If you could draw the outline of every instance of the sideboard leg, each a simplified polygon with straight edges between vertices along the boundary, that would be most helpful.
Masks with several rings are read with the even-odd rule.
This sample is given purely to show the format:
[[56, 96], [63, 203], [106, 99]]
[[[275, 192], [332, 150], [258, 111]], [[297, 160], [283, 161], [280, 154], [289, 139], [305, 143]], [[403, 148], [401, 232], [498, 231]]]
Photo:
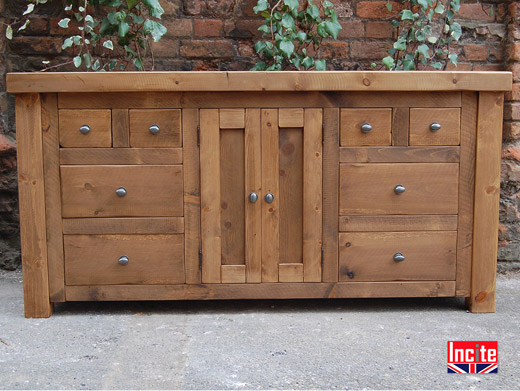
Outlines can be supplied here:
[[41, 103], [39, 94], [18, 94], [16, 98], [16, 120], [18, 153], [17, 157], [19, 186], [20, 229], [22, 249], [22, 258], [25, 316], [31, 318], [49, 317], [53, 311], [53, 306], [50, 301], [47, 256], [45, 206], [41, 120]]
[[479, 95], [475, 182], [474, 227], [473, 244], [472, 276], [470, 297], [466, 299], [466, 303], [471, 312], [483, 313], [488, 312], [495, 312], [497, 252], [500, 186], [500, 167], [502, 136], [503, 106], [503, 94], [495, 92], [481, 92]]

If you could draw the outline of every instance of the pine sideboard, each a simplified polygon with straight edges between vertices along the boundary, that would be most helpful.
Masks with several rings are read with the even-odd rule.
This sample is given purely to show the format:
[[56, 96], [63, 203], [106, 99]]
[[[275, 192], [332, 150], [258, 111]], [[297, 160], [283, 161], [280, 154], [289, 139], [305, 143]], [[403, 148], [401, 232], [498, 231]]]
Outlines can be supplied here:
[[8, 91], [15, 94], [25, 315], [29, 317], [50, 317], [54, 302], [104, 300], [178, 300], [387, 297], [464, 297], [471, 312], [495, 312], [496, 265], [503, 105], [503, 92], [512, 89], [510, 72], [171, 72], [130, 73], [61, 73], [7, 74]]

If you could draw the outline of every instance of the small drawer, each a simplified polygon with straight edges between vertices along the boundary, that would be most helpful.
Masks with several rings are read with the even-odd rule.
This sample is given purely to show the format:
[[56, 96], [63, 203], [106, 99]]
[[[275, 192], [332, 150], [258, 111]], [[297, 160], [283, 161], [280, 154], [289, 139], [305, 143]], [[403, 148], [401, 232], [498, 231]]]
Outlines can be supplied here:
[[177, 165], [173, 166], [61, 166], [62, 208], [62, 217], [136, 217], [183, 216], [183, 179], [182, 166]]
[[455, 280], [456, 266], [456, 253], [457, 231], [431, 231], [429, 232], [382, 232], [340, 233], [339, 238], [339, 281], [394, 281], [417, 280]]
[[459, 164], [451, 163], [375, 164], [342, 163], [340, 167], [340, 215], [377, 215], [400, 214], [456, 214], [458, 210], [458, 186]]
[[418, 146], [435, 145], [460, 145], [460, 108], [412, 108], [410, 111], [410, 129], [409, 144]]
[[134, 109], [129, 111], [130, 133], [130, 147], [182, 147], [181, 117], [181, 110], [177, 109]]
[[71, 110], [63, 109], [59, 111], [59, 133], [60, 145], [63, 147], [112, 147], [111, 121], [111, 110]]
[[341, 146], [378, 146], [391, 145], [391, 135], [392, 109], [387, 108], [381, 109], [341, 109], [341, 129], [340, 138]]
[[171, 284], [184, 283], [184, 235], [64, 235], [65, 274], [66, 285], [97, 285], [120, 284]]

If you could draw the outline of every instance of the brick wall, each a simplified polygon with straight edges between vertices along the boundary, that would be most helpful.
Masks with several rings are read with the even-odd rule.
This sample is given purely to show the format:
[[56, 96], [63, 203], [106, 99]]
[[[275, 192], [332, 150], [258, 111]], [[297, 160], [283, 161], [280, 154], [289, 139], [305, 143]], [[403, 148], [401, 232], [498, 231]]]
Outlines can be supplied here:
[[[513, 92], [509, 94], [505, 114], [504, 151], [499, 259], [510, 261], [520, 261], [520, 229], [517, 222], [520, 217], [520, 95], [520, 9], [516, 1], [485, 0], [461, 0], [460, 21], [463, 28], [463, 37], [456, 49], [460, 57], [459, 70], [514, 70], [517, 83]], [[165, 10], [164, 23], [168, 29], [168, 35], [154, 47], [157, 70], [196, 70], [248, 70], [255, 64], [253, 44], [258, 35], [257, 27], [263, 22], [251, 11], [257, 0], [161, 0]], [[56, 0], [44, 6], [24, 34], [6, 43], [4, 37], [0, 37], [0, 133], [0, 159], [7, 159], [0, 170], [0, 264], [17, 264], [12, 255], [17, 253], [16, 215], [13, 209], [16, 204], [15, 186], [12, 180], [15, 167], [13, 139], [14, 135], [14, 102], [5, 93], [5, 71], [32, 71], [40, 69], [42, 60], [58, 61], [67, 58], [61, 54], [62, 32], [56, 25], [60, 19], [61, 1]], [[392, 43], [391, 13], [386, 10], [386, 0], [333, 0], [343, 28], [337, 41], [325, 42], [320, 50], [323, 57], [327, 58], [329, 69], [346, 70], [370, 69], [370, 62], [383, 58]], [[21, 14], [26, 6], [21, 0], [0, 0], [1, 20]], [[398, 10], [401, 2], [393, 1], [394, 10]]]

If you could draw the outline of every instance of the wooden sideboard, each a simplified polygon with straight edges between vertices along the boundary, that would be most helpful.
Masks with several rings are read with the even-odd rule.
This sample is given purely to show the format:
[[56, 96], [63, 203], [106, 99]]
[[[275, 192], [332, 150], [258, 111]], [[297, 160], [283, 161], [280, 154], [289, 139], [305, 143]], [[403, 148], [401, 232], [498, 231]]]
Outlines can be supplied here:
[[153, 73], [82, 73], [8, 74], [8, 91], [16, 94], [16, 113], [25, 312], [27, 317], [50, 317], [54, 302], [100, 300], [163, 300], [385, 297], [466, 297], [471, 312], [495, 311], [496, 264], [503, 94], [512, 87], [510, 72], [215, 72]]

